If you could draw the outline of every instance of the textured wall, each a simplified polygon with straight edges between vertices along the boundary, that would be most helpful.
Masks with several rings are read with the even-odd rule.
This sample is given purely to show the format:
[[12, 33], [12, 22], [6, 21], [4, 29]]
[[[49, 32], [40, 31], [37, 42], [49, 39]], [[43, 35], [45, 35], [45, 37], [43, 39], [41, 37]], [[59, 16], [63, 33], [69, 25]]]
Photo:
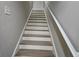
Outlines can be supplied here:
[[[30, 11], [32, 6], [31, 2], [26, 1], [28, 2], [23, 2], [15, 1], [17, 2], [13, 1], [11, 1], [5, 2], [7, 1], [1, 2], [0, 0], [0, 56], [4, 56], [3, 57], [7, 56], [11, 56], [15, 48], [18, 41], [23, 28], [25, 23]], [[10, 10], [11, 15], [10, 13], [10, 15], [6, 15], [5, 12], [5, 8], [4, 10], [5, 7], [6, 5]]]
[[50, 8], [56, 17], [59, 22], [66, 33], [70, 40], [73, 45], [78, 52], [79, 50], [79, 2], [61, 2], [63, 1], [59, 2], [54, 2], [56, 1], [52, 2], [48, 2], [48, 4]]

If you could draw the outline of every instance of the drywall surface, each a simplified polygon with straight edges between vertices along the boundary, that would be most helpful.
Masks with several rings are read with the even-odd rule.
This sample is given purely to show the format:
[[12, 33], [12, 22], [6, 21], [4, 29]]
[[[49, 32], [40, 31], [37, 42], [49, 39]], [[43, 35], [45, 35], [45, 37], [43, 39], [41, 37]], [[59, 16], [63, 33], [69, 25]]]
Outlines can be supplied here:
[[43, 9], [43, 1], [33, 1], [33, 8], [34, 10], [38, 10]]
[[30, 11], [32, 7], [30, 2], [26, 1], [28, 2], [24, 2], [16, 1], [17, 2], [13, 1], [3, 1], [5, 2], [1, 1], [3, 2], [0, 1], [0, 56], [3, 57], [7, 57], [11, 56], [15, 48], [21, 34], [21, 33], [26, 21]]
[[76, 51], [79, 51], [79, 2], [78, 1], [76, 2], [70, 2], [72, 1], [64, 2], [63, 1], [59, 2], [60, 1], [56, 2], [54, 1], [55, 2], [52, 1], [47, 3], [49, 4], [48, 5], [51, 10], [52, 11], [59, 22], [67, 35], [71, 42], [74, 47], [75, 47]]

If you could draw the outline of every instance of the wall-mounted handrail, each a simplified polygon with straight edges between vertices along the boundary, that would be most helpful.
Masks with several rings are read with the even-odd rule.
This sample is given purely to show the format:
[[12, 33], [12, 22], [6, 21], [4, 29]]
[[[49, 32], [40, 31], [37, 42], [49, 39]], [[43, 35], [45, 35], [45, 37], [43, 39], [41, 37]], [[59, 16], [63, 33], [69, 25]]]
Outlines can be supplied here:
[[79, 56], [79, 52], [77, 52], [75, 48], [73, 46], [68, 37], [64, 31], [60, 24], [57, 20], [55, 16], [49, 7], [48, 6], [46, 1], [45, 4], [46, 7], [49, 11], [53, 18], [59, 29], [64, 39], [67, 44], [67, 45], [69, 48], [71, 52], [74, 57], [78, 57]]

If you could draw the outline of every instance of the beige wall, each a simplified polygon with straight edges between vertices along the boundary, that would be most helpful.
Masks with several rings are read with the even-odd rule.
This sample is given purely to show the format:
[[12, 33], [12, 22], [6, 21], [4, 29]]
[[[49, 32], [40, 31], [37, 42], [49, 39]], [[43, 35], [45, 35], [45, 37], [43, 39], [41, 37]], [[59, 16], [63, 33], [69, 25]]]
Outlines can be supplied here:
[[[15, 1], [17, 2], [13, 1], [15, 2], [11, 1], [5, 2], [7, 1], [1, 2], [0, 0], [0, 56], [4, 56], [3, 57], [7, 56], [7, 57], [11, 56], [15, 48], [18, 41], [23, 28], [28, 16], [30, 11], [32, 7], [32, 3], [27, 1], [28, 2], [23, 2]], [[9, 12], [12, 14], [7, 15], [5, 12], [5, 6], [7, 6], [9, 10]]]

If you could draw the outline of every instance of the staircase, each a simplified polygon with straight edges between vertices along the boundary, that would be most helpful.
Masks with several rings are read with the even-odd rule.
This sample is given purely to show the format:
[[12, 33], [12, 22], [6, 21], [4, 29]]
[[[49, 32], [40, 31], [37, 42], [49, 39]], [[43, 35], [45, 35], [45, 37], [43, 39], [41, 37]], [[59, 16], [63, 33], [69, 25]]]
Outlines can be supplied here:
[[15, 56], [18, 57], [54, 57], [53, 51], [53, 47], [51, 41], [51, 37], [49, 31], [47, 20], [45, 15], [44, 10], [32, 10], [32, 12], [27, 24], [25, 29], [24, 32], [22, 39], [22, 40], [19, 45], [19, 50], [16, 54]]

